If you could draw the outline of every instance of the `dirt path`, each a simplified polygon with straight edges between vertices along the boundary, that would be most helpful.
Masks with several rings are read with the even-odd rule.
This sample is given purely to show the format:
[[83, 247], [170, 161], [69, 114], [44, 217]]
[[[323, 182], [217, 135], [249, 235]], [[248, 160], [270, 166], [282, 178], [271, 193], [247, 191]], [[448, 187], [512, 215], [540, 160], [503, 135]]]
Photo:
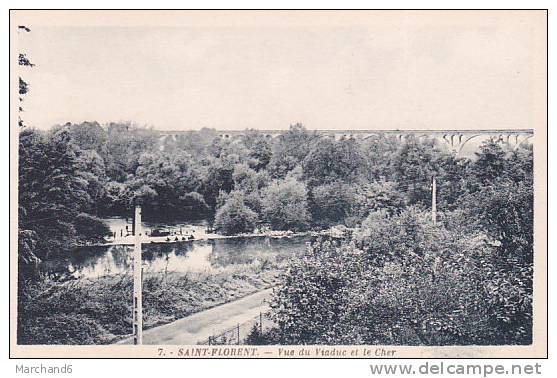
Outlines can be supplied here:
[[[194, 314], [165, 325], [149, 329], [143, 332], [143, 343], [150, 345], [193, 345], [225, 330], [233, 327], [241, 323], [254, 319], [262, 312], [266, 312], [269, 308], [268, 301], [272, 293], [272, 289], [266, 289], [247, 296], [243, 298]], [[133, 340], [129, 338], [116, 343], [119, 344], [132, 344]]]

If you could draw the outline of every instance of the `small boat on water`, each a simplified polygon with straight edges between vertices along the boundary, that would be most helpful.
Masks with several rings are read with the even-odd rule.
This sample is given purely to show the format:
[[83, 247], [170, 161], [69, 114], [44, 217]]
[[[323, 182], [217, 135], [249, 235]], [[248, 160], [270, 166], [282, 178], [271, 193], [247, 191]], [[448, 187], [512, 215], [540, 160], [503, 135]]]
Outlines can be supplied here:
[[165, 228], [157, 228], [159, 229], [154, 229], [151, 234], [151, 236], [157, 237], [164, 236], [169, 236], [171, 235], [171, 231], [169, 229]]

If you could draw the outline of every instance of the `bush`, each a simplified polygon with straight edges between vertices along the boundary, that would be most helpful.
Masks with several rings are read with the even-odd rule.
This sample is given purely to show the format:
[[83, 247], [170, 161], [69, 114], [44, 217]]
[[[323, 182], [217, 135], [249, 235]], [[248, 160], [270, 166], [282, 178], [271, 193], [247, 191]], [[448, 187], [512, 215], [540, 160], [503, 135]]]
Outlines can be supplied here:
[[103, 242], [103, 236], [110, 235], [111, 232], [109, 227], [100, 219], [96, 217], [85, 213], [81, 213], [77, 215], [74, 223], [75, 225], [76, 231], [81, 239], [90, 242]]
[[391, 218], [383, 214], [372, 214], [364, 222], [361, 230], [349, 240], [339, 241], [323, 239], [316, 241], [301, 259], [293, 260], [280, 288], [276, 290], [272, 305], [281, 336], [281, 343], [290, 344], [471, 345], [491, 345], [530, 344], [532, 339], [532, 272], [530, 264], [502, 264], [499, 250], [489, 244], [485, 234], [470, 232], [464, 233], [431, 224], [428, 213], [412, 207]]
[[310, 198], [313, 223], [319, 227], [325, 228], [340, 224], [344, 224], [350, 209], [350, 205], [354, 200], [354, 192], [351, 186], [338, 181], [314, 187], [311, 192]]
[[253, 232], [258, 220], [257, 214], [244, 204], [243, 200], [235, 196], [231, 196], [226, 201], [223, 206], [218, 209], [215, 218], [214, 226], [217, 231], [225, 235], [233, 235], [242, 233]]

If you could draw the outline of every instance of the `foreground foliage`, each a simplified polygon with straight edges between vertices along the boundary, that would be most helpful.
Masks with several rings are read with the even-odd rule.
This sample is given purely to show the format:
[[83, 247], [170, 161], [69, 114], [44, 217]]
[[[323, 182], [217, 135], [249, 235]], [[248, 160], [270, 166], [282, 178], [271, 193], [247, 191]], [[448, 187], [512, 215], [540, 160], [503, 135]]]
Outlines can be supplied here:
[[305, 344], [460, 345], [527, 344], [531, 343], [532, 311], [532, 270], [529, 264], [515, 265], [481, 233], [465, 235], [450, 228], [432, 226], [427, 218], [428, 214], [410, 209], [395, 217], [369, 216], [361, 231], [348, 241], [320, 240], [300, 259], [292, 263], [281, 287], [277, 292], [273, 305], [281, 343]]
[[[130, 335], [132, 330], [132, 312], [131, 301], [133, 289], [133, 277], [128, 275], [102, 277], [94, 280], [82, 279], [62, 283], [58, 282], [42, 281], [34, 286], [28, 286], [24, 292], [18, 314], [18, 344], [40, 345], [45, 344], [83, 345], [88, 344], [107, 344], [115, 342]], [[214, 276], [202, 274], [150, 274], [145, 276], [143, 289], [144, 327], [148, 328], [167, 323], [194, 313], [252, 293], [276, 284], [278, 272], [273, 264], [267, 266], [245, 271], [228, 271]]]
[[438, 225], [432, 224], [429, 212], [412, 205], [397, 213], [385, 210], [372, 212], [352, 236], [342, 240], [328, 239], [316, 240], [302, 258], [293, 260], [272, 303], [277, 328], [266, 335], [266, 343], [305, 344], [459, 345], [493, 345], [530, 344], [532, 340], [533, 214], [532, 151], [524, 148], [507, 154], [497, 143], [486, 143], [479, 154], [479, 159], [470, 166], [465, 188], [456, 202], [458, 209], [440, 214]]

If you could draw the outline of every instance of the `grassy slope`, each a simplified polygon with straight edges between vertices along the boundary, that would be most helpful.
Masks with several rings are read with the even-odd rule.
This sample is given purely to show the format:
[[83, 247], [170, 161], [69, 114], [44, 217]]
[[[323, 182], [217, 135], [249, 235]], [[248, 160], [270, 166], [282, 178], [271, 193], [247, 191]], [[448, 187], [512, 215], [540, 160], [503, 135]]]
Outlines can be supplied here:
[[[131, 334], [133, 280], [131, 275], [119, 275], [92, 280], [84, 279], [62, 283], [44, 282], [20, 303], [19, 313], [18, 344], [105, 344], [114, 342]], [[281, 270], [279, 264], [272, 264], [229, 268], [216, 275], [167, 273], [149, 274], [144, 275], [143, 297], [144, 309], [144, 328], [154, 327], [249, 294], [276, 284]]]

